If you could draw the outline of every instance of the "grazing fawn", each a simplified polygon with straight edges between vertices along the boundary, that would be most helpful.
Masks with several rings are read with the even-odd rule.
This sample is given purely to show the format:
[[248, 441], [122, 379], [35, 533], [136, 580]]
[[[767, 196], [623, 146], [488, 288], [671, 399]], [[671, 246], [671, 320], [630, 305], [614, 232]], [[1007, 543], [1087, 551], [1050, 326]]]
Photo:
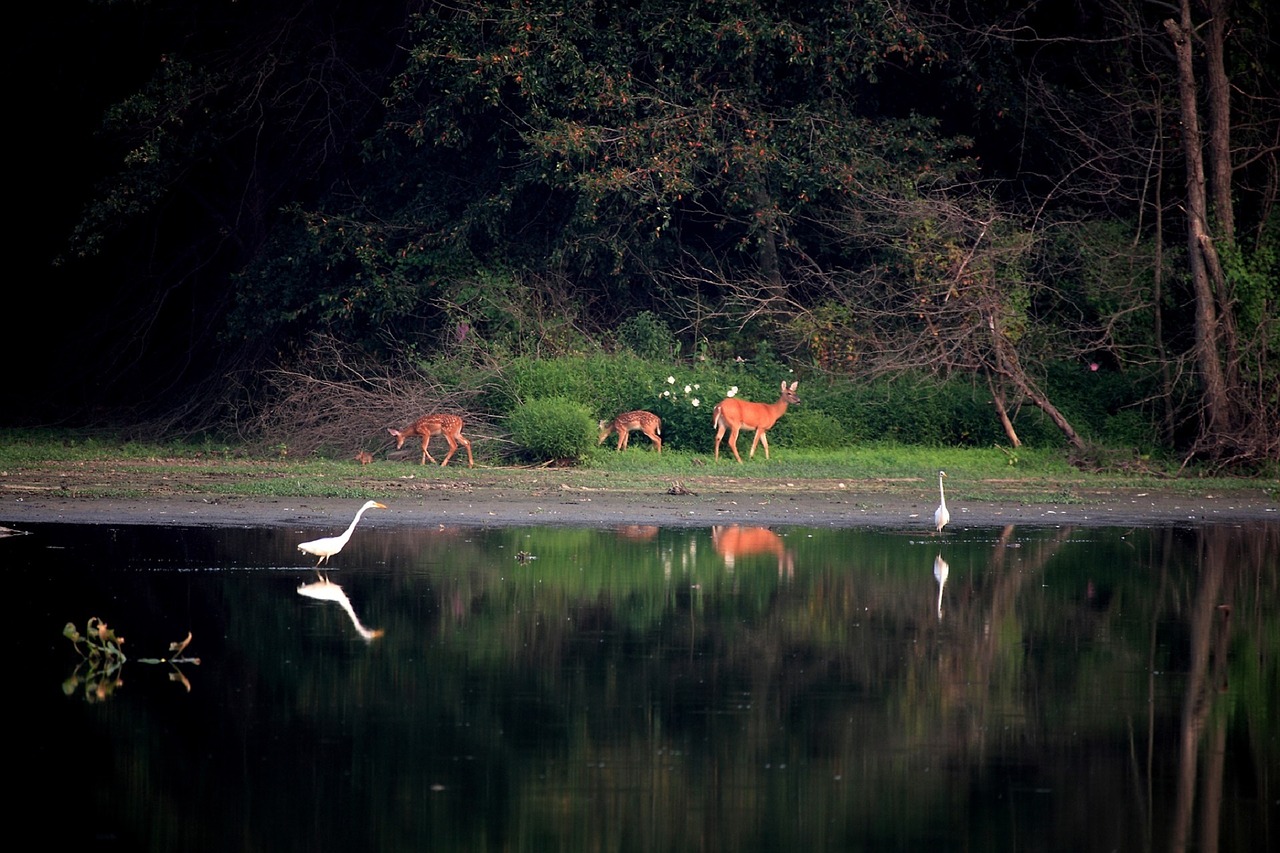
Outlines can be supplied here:
[[599, 422], [600, 433], [598, 444], [602, 444], [614, 431], [618, 433], [617, 451], [623, 451], [628, 447], [630, 431], [638, 429], [648, 436], [660, 455], [662, 447], [661, 432], [661, 418], [647, 411], [637, 410], [621, 414], [611, 421], [603, 420]]
[[355, 459], [362, 465], [368, 465], [373, 461], [373, 457], [371, 453], [362, 450], [356, 454]]
[[737, 398], [726, 398], [715, 406], [713, 412], [713, 425], [717, 428], [714, 459], [718, 460], [721, 441], [726, 431], [729, 430], [729, 446], [738, 463], [742, 461], [736, 445], [740, 429], [754, 430], [755, 434], [748, 456], [753, 457], [758, 442], [763, 445], [765, 457], [769, 459], [769, 448], [766, 433], [786, 411], [788, 404], [801, 402], [796, 393], [797, 382], [792, 382], [789, 388], [784, 380], [781, 384], [781, 396], [775, 403], [769, 404], [748, 401]]
[[431, 437], [438, 434], [443, 435], [449, 446], [449, 450], [440, 463], [441, 467], [447, 465], [460, 443], [466, 450], [469, 468], [474, 466], [471, 443], [461, 433], [464, 423], [460, 416], [446, 414], [429, 414], [420, 418], [411, 425], [401, 430], [388, 429], [389, 433], [396, 438], [396, 449], [402, 448], [406, 439], [414, 435], [421, 436], [422, 455], [421, 464], [425, 465], [428, 458], [434, 464], [437, 460], [428, 452], [428, 445]]

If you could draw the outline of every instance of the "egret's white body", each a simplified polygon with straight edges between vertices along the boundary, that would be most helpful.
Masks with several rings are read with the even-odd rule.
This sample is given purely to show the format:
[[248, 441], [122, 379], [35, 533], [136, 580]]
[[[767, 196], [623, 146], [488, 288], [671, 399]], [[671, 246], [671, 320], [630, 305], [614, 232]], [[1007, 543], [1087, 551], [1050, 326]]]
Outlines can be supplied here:
[[945, 493], [943, 485], [943, 479], [947, 477], [946, 471], [938, 471], [939, 481], [940, 503], [934, 514], [934, 520], [936, 531], [941, 534], [943, 528], [950, 520], [950, 514], [947, 508], [945, 500]]
[[386, 508], [385, 504], [370, 500], [360, 508], [344, 533], [338, 536], [324, 538], [302, 543], [297, 546], [300, 551], [320, 558], [317, 564], [317, 568], [330, 557], [340, 552], [347, 543], [363, 514], [368, 510], [374, 508]]

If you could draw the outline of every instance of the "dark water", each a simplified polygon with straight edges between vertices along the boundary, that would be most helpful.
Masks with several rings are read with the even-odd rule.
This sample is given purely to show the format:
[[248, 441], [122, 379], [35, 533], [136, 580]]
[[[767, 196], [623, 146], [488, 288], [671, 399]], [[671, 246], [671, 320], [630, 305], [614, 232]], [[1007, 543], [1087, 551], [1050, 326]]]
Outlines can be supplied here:
[[[9, 692], [16, 824], [66, 848], [142, 851], [560, 850], [565, 851], [1228, 851], [1280, 849], [1280, 524], [1179, 529], [1053, 528], [960, 529], [940, 539], [917, 531], [504, 528], [359, 529], [321, 586], [295, 544], [329, 531], [35, 525], [31, 535], [0, 539], [9, 615]], [[93, 616], [125, 636], [128, 661], [112, 674], [90, 669], [61, 632], [69, 621], [82, 631]], [[146, 663], [189, 633], [197, 664]]]

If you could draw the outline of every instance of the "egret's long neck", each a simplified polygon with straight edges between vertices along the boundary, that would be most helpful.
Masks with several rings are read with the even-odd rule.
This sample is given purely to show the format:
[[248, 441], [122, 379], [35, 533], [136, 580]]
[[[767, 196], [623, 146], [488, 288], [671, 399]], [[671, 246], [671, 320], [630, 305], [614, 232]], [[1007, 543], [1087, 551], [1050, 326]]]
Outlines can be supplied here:
[[939, 478], [940, 501], [945, 504], [945, 495], [943, 483], [943, 479], [940, 475]]
[[362, 507], [355, 516], [347, 529], [345, 535], [349, 537], [357, 525], [360, 519], [367, 509], [367, 507]]

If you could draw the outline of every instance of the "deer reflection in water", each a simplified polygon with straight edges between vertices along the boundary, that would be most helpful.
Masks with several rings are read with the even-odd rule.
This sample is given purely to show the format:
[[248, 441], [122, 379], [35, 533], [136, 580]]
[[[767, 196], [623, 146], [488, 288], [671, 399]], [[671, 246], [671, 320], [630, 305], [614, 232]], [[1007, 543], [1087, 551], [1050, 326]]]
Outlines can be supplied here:
[[724, 559], [727, 570], [733, 571], [736, 561], [740, 558], [758, 555], [772, 555], [776, 557], [779, 577], [791, 578], [794, 574], [794, 558], [782, 537], [768, 528], [760, 527], [744, 527], [740, 525], [712, 527], [713, 544], [717, 552]]
[[340, 585], [333, 583], [323, 576], [319, 576], [317, 581], [299, 586], [297, 591], [300, 595], [320, 600], [334, 601], [339, 604], [348, 615], [357, 631], [366, 640], [372, 640], [382, 636], [386, 633], [382, 629], [370, 630], [363, 625], [354, 611], [350, 601]]
[[616, 532], [619, 538], [630, 541], [641, 542], [647, 542], [653, 540], [657, 535], [659, 531], [659, 527], [655, 525], [627, 525], [616, 528]]

